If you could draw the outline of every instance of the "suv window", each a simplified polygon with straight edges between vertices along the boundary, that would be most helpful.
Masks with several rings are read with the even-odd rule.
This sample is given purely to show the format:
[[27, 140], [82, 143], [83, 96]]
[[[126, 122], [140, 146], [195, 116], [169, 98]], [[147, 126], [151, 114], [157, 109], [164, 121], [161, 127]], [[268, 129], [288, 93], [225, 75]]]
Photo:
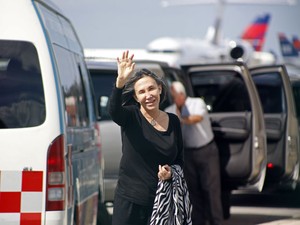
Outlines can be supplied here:
[[244, 82], [240, 74], [235, 72], [229, 71], [207, 71], [203, 72], [190, 73], [190, 76], [194, 94], [196, 97], [200, 97], [206, 102], [207, 106], [209, 112], [238, 112], [251, 111], [251, 106], [249, 96]]
[[44, 92], [39, 61], [37, 51], [32, 43], [19, 41], [7, 41], [1, 40], [0, 43], [0, 129], [9, 128], [21, 128], [32, 127], [40, 125], [45, 121], [46, 114], [45, 109], [45, 105]]
[[113, 86], [115, 82], [116, 76], [116, 71], [110, 71], [92, 70], [92, 69], [89, 71], [91, 76], [95, 94], [97, 100], [98, 102], [101, 97], [100, 108], [101, 106], [101, 120], [111, 120], [110, 116], [107, 110], [108, 98], [111, 94]]
[[281, 77], [279, 73], [264, 73], [262, 74], [255, 74], [253, 77], [254, 82], [258, 91], [262, 105], [264, 113], [282, 113], [286, 112], [286, 101], [283, 86]]

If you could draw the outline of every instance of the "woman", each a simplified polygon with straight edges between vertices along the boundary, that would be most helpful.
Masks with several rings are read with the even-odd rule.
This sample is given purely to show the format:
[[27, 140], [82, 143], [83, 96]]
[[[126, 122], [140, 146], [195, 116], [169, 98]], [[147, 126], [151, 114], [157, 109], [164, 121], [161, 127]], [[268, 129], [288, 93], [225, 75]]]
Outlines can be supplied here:
[[121, 126], [122, 138], [122, 158], [120, 164], [119, 179], [115, 194], [113, 218], [113, 225], [144, 225], [149, 224], [151, 216], [158, 180], [168, 180], [172, 177], [170, 165], [175, 165], [183, 166], [183, 146], [182, 137], [179, 119], [173, 114], [168, 114], [159, 109], [160, 102], [165, 98], [166, 89], [163, 80], [149, 70], [143, 69], [133, 74], [135, 65], [133, 61], [133, 55], [129, 56], [129, 51], [123, 52], [121, 59], [117, 57], [118, 69], [118, 74], [113, 92], [110, 101], [110, 106], [109, 111], [112, 118], [117, 124]]

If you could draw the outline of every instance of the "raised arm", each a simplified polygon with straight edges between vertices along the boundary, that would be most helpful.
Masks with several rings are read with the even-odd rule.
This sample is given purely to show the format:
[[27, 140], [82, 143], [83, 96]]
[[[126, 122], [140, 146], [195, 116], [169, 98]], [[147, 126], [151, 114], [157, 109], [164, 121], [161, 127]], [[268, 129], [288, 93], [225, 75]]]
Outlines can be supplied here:
[[134, 70], [135, 64], [133, 60], [134, 55], [128, 56], [129, 55], [129, 51], [124, 51], [121, 58], [117, 57], [118, 70], [118, 74], [115, 85], [111, 97], [110, 96], [109, 112], [112, 118], [112, 120], [121, 126], [125, 126], [126, 123], [128, 119], [129, 113], [126, 109], [126, 108], [122, 106], [122, 91], [126, 83]]

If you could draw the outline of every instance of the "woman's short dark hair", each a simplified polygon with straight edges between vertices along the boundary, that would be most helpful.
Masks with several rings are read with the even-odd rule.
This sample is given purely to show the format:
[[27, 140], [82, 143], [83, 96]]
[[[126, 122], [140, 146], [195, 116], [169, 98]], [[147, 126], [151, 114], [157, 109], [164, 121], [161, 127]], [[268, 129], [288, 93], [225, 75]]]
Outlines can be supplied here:
[[161, 85], [162, 89], [160, 96], [160, 103], [161, 103], [165, 100], [167, 91], [167, 88], [165, 83], [162, 77], [160, 77], [153, 72], [147, 69], [144, 68], [140, 70], [134, 73], [134, 74], [127, 82], [123, 91], [123, 103], [127, 105], [128, 104], [136, 103], [135, 99], [134, 98], [135, 91], [134, 88], [135, 83], [142, 78], [148, 76], [154, 79], [157, 84], [160, 85]]

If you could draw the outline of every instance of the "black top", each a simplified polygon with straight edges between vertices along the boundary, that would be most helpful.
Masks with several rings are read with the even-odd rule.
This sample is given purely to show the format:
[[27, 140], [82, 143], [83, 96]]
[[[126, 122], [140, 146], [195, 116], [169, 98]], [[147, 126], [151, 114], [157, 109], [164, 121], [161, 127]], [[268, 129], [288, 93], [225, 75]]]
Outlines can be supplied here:
[[154, 200], [158, 182], [158, 169], [159, 165], [173, 165], [175, 164], [183, 166], [183, 144], [180, 123], [178, 118], [175, 114], [168, 113], [169, 119], [169, 123], [167, 131], [159, 131], [152, 126], [141, 113], [138, 105], [122, 106], [122, 89], [114, 88], [111, 96], [110, 103], [109, 112], [114, 122], [121, 126], [122, 144], [122, 156], [120, 164], [119, 177], [118, 183], [115, 194], [121, 196], [134, 203], [142, 205], [152, 205]]

